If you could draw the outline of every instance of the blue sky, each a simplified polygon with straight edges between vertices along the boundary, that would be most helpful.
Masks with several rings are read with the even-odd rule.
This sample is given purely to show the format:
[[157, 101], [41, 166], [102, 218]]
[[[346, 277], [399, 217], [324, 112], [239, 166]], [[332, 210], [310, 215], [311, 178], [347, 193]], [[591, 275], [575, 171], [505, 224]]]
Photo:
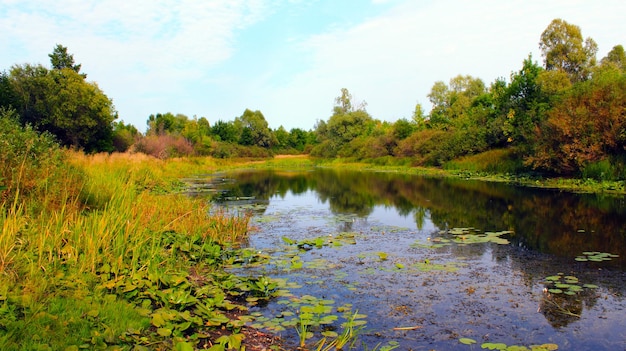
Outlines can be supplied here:
[[232, 120], [248, 108], [261, 111], [271, 127], [312, 129], [318, 120], [327, 120], [341, 88], [348, 88], [355, 100], [368, 102], [367, 110], [374, 118], [390, 121], [410, 117], [417, 102], [429, 110], [428, 94], [435, 81], [447, 81], [460, 73], [480, 78], [488, 85], [499, 77], [508, 78], [511, 72], [520, 69], [523, 61], [530, 53], [537, 62], [542, 62], [538, 44], [540, 35], [553, 19], [561, 18], [582, 28], [583, 37], [592, 37], [599, 45], [599, 60], [616, 44], [626, 45], [626, 3], [622, 0], [530, 0], [438, 1], [396, 0], [96, 0], [0, 0], [0, 70], [8, 70], [12, 65], [25, 63], [50, 65], [48, 55], [57, 43], [67, 47], [83, 70], [113, 101], [121, 119], [144, 131], [149, 114], [169, 112], [208, 118], [210, 122]]

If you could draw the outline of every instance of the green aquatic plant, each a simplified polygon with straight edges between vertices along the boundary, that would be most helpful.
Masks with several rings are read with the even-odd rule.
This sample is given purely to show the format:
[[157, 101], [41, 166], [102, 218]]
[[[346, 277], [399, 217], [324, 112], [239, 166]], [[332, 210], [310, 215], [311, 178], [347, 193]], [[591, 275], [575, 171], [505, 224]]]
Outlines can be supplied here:
[[546, 291], [550, 293], [555, 294], [575, 295], [581, 292], [586, 288], [591, 289], [597, 288], [597, 286], [592, 284], [588, 284], [580, 285], [579, 279], [577, 277], [570, 275], [564, 275], [563, 273], [559, 273], [556, 275], [549, 276], [545, 278], [544, 283]]
[[[524, 346], [522, 345], [508, 345], [504, 343], [485, 342], [480, 345], [482, 349], [492, 350], [515, 351], [553, 351], [558, 350], [558, 345], [553, 343], [548, 343], [537, 345]], [[463, 337], [459, 339], [459, 343], [466, 345], [473, 345], [477, 343], [476, 340], [467, 337]]]
[[298, 241], [292, 239], [284, 236], [282, 238], [283, 242], [288, 245], [295, 245], [299, 250], [306, 251], [312, 250], [313, 248], [320, 249], [326, 246], [339, 247], [345, 245], [352, 245], [356, 244], [357, 233], [351, 232], [342, 232], [335, 235], [330, 234], [326, 236], [321, 236], [313, 238], [300, 240]]
[[509, 240], [502, 236], [511, 235], [515, 232], [509, 231], [498, 231], [494, 232], [490, 231], [484, 232], [474, 228], [453, 228], [448, 230], [442, 230], [438, 232], [439, 237], [431, 238], [427, 238], [426, 243], [419, 241], [417, 241], [411, 245], [411, 247], [418, 248], [423, 248], [434, 249], [452, 245], [463, 245], [487, 243], [493, 243], [501, 245], [506, 245], [510, 243]]
[[587, 251], [576, 257], [575, 260], [579, 262], [588, 262], [586, 261], [595, 262], [609, 261], [614, 258], [618, 258], [620, 256], [616, 254], [607, 253], [603, 252], [591, 252]]

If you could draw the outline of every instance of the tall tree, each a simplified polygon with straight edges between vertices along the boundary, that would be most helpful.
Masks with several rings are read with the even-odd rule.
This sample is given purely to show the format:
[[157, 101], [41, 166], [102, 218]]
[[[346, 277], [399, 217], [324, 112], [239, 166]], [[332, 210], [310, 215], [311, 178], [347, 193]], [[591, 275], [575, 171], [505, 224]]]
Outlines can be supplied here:
[[9, 75], [6, 71], [0, 71], [0, 107], [4, 107], [8, 109], [18, 109], [18, 98], [11, 83]]
[[87, 152], [106, 151], [112, 151], [112, 123], [117, 117], [112, 101], [103, 93], [95, 83], [86, 82], [82, 75], [71, 69], [49, 70], [39, 64], [35, 66], [27, 64], [23, 66], [15, 66], [11, 69], [10, 76], [11, 83], [19, 99], [19, 106], [18, 110], [22, 123], [31, 125], [40, 131], [46, 131], [55, 135], [62, 145], [75, 147], [83, 149]]
[[462, 117], [467, 117], [466, 114], [474, 99], [486, 92], [485, 83], [480, 78], [475, 78], [469, 75], [459, 75], [450, 79], [449, 86], [442, 81], [435, 82], [428, 95], [429, 99], [433, 105], [430, 115], [429, 123], [431, 127], [444, 129], [461, 121]]
[[602, 64], [613, 64], [622, 71], [626, 70], [626, 54], [623, 45], [615, 45], [612, 49], [601, 61]]
[[596, 64], [596, 55], [598, 48], [594, 40], [590, 38], [583, 39], [580, 27], [569, 23], [561, 19], [554, 19], [541, 35], [539, 46], [545, 61], [545, 68], [548, 70], [561, 70], [567, 73], [572, 82], [582, 81], [588, 79], [590, 73], [590, 69]]
[[260, 111], [254, 111], [246, 109], [242, 115], [236, 119], [235, 124], [239, 124], [243, 130], [239, 140], [239, 144], [251, 146], [254, 145], [262, 147], [271, 147], [275, 142], [274, 136], [269, 129], [266, 119]]
[[234, 143], [238, 141], [240, 133], [237, 128], [232, 121], [228, 122], [223, 121], [218, 119], [211, 128], [211, 134], [219, 141], [231, 143]]
[[[68, 53], [68, 48], [61, 45], [57, 44], [54, 49], [52, 53], [48, 55], [50, 58], [51, 64], [53, 69], [59, 70], [66, 69], [70, 69], [80, 74], [81, 64], [75, 64], [73, 55]], [[84, 78], [88, 77], [84, 73], [80, 75]]]

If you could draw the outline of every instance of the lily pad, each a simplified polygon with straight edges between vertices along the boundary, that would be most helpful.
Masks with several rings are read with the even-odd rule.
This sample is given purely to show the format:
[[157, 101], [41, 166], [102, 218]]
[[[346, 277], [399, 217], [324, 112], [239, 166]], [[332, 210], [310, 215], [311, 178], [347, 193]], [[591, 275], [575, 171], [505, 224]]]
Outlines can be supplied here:
[[460, 337], [459, 342], [466, 345], [471, 345], [476, 343], [476, 340], [469, 338], [461, 338]]

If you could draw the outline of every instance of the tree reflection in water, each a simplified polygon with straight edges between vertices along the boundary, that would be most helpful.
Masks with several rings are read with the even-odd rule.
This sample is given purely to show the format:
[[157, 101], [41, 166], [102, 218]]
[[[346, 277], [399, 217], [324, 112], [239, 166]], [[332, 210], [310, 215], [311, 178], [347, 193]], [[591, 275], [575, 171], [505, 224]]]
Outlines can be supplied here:
[[[566, 329], [580, 320], [583, 313], [599, 318], [606, 312], [595, 312], [593, 307], [615, 297], [615, 306], [622, 306], [626, 290], [623, 280], [607, 278], [611, 286], [601, 286], [599, 290], [584, 289], [573, 296], [537, 291], [543, 278], [562, 272], [575, 275], [583, 282], [595, 284], [613, 273], [623, 277], [626, 269], [626, 206], [623, 198], [576, 194], [483, 182], [454, 179], [430, 178], [389, 173], [366, 173], [327, 169], [318, 169], [308, 172], [274, 171], [242, 171], [226, 175], [234, 181], [220, 182], [226, 191], [222, 198], [240, 198], [230, 204], [262, 204], [254, 208], [257, 215], [263, 215], [272, 202], [300, 195], [313, 196], [335, 216], [343, 219], [333, 223], [335, 231], [346, 232], [364, 229], [361, 224], [385, 208], [391, 209], [414, 224], [418, 231], [427, 228], [476, 228], [482, 231], [513, 231], [507, 238], [511, 243], [505, 247], [488, 245], [449, 245], [433, 251], [410, 249], [407, 244], [396, 252], [391, 246], [395, 243], [391, 236], [380, 239], [367, 238], [374, 243], [369, 249], [386, 250], [402, 259], [403, 266], [408, 268], [411, 260], [431, 255], [456, 258], [464, 262], [475, 262], [479, 265], [489, 260], [487, 269], [467, 267], [464, 272], [469, 275], [454, 281], [454, 275], [432, 276], [421, 273], [398, 280], [389, 278], [383, 271], [370, 270], [365, 273], [355, 272], [368, 264], [350, 266], [350, 258], [342, 258], [340, 266], [347, 265], [353, 278], [361, 281], [361, 286], [383, 289], [363, 296], [380, 296], [391, 302], [390, 295], [402, 300], [402, 304], [419, 316], [420, 323], [442, 324], [429, 335], [424, 336], [426, 341], [444, 340], [452, 323], [469, 323], [477, 328], [480, 323], [486, 323], [488, 330], [492, 322], [473, 321], [464, 318], [488, 318], [490, 311], [507, 311], [506, 320], [515, 323], [537, 317], [516, 315], [519, 309], [509, 306], [511, 300], [531, 297], [532, 301], [519, 302], [520, 306], [531, 307], [531, 313], [542, 316], [556, 330]], [[272, 237], [294, 234], [298, 229], [309, 230], [304, 218], [281, 218], [282, 223], [269, 224], [271, 234], [265, 243], [272, 243]], [[573, 261], [584, 251], [608, 252], [620, 255], [611, 261], [599, 263]], [[377, 322], [380, 327], [392, 327], [378, 299], [371, 304], [380, 309]], [[431, 240], [448, 237], [437, 230], [426, 229]], [[340, 251], [355, 256], [362, 254], [361, 248], [347, 249]], [[342, 253], [337, 251], [318, 253], [326, 259]], [[502, 325], [502, 337], [513, 332]], [[325, 234], [323, 230], [313, 228], [316, 235]], [[530, 324], [541, 335], [541, 326]], [[297, 215], [306, 215], [306, 210], [300, 210]], [[440, 344], [441, 348], [448, 348], [449, 344]], [[503, 272], [511, 276], [497, 276]], [[317, 255], [313, 249], [308, 255]], [[374, 272], [377, 276], [364, 276]]]

